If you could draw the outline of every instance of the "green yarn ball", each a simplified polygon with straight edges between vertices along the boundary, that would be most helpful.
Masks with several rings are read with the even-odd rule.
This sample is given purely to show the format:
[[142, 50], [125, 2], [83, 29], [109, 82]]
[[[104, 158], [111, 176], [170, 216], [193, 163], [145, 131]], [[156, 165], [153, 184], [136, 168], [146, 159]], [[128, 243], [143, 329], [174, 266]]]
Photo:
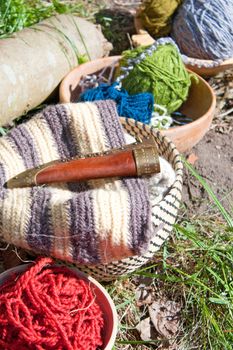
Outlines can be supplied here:
[[[191, 78], [184, 65], [181, 57], [175, 46], [171, 44], [164, 45], [161, 45], [155, 50], [151, 56], [147, 55], [139, 64], [133, 63], [134, 68], [130, 71], [129, 75], [122, 80], [122, 86], [127, 90], [129, 94], [134, 94], [144, 92], [150, 92], [154, 95], [155, 103], [166, 107], [169, 113], [177, 110], [188, 97], [189, 88], [191, 84]], [[145, 51], [145, 47], [141, 47], [131, 50], [125, 51], [120, 61], [120, 66], [127, 67], [129, 59], [134, 59], [143, 52]], [[117, 70], [117, 75], [120, 75], [120, 69]]]

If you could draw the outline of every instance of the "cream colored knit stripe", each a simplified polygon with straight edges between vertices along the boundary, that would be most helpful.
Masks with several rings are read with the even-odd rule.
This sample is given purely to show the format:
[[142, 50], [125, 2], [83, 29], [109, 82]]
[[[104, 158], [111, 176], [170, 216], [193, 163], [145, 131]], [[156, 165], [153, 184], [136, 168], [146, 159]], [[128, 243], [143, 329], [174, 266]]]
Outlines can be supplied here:
[[[97, 189], [97, 181], [89, 181], [88, 183], [92, 189], [93, 193], [93, 199], [95, 226], [102, 241], [108, 237], [114, 245], [119, 245], [123, 242], [127, 247], [127, 239], [129, 235], [129, 210], [128, 206], [129, 200], [127, 189], [123, 186], [120, 180], [113, 181], [99, 180]], [[69, 107], [73, 113], [74, 119], [74, 128], [77, 135], [80, 133], [85, 136], [85, 143], [81, 143], [80, 146], [82, 153], [95, 152], [102, 152], [108, 149], [108, 140], [101, 122], [101, 118], [97, 106], [92, 103], [83, 103], [81, 104], [70, 104]]]
[[15, 150], [9, 141], [8, 137], [4, 137], [0, 139], [0, 163], [4, 164], [4, 169], [7, 180], [14, 176], [25, 170], [25, 166], [24, 162], [20, 156]]
[[58, 155], [56, 144], [53, 138], [51, 131], [49, 127], [44, 119], [40, 117], [39, 113], [35, 118], [31, 119], [27, 124], [27, 127], [28, 131], [35, 142], [35, 146], [37, 150], [37, 152], [41, 162], [41, 164], [46, 163], [59, 158], [59, 153]]
[[[28, 247], [24, 236], [25, 228], [28, 222], [28, 218], [30, 214], [30, 190], [26, 189], [16, 189], [12, 191], [10, 195], [7, 195], [5, 199], [1, 201], [1, 206], [2, 228], [1, 237], [8, 242], [26, 248]], [[13, 147], [9, 141], [8, 137], [5, 137], [0, 140], [0, 163], [6, 165], [4, 169], [7, 180], [25, 170], [24, 162], [20, 156]]]
[[[70, 201], [71, 209], [69, 213], [70, 219], [70, 238], [72, 245], [72, 250], [73, 260], [75, 261], [79, 259], [89, 259], [85, 246], [85, 242], [78, 243], [79, 236], [82, 236], [83, 230], [86, 230], [89, 224], [88, 232], [90, 239], [89, 251], [93, 253], [92, 256], [94, 262], [95, 258], [99, 259], [98, 253], [99, 241], [95, 230], [94, 219], [93, 205], [92, 192], [91, 194], [89, 183], [83, 183], [78, 187], [82, 187], [85, 192], [85, 199], [79, 200], [83, 197], [74, 191], [72, 201]], [[82, 126], [82, 121], [83, 115], [88, 117], [90, 113], [85, 104], [73, 104], [73, 109], [71, 104], [62, 106], [68, 111], [66, 116], [70, 119], [70, 124], [69, 128], [72, 133], [72, 139], [73, 143], [76, 147], [76, 154], [79, 155], [91, 152], [91, 144], [89, 144], [86, 134], [86, 130]], [[88, 210], [88, 223], [83, 221], [83, 210]], [[77, 217], [73, 216], [72, 212], [76, 212]]]
[[59, 185], [60, 189], [56, 184], [57, 187], [51, 188], [51, 198], [50, 202], [51, 208], [51, 216], [53, 228], [54, 237], [52, 249], [51, 251], [51, 255], [63, 260], [72, 261], [72, 244], [70, 240], [69, 230], [70, 222], [70, 206], [68, 201], [72, 198], [72, 192], [68, 190], [66, 185]]
[[29, 248], [29, 247], [25, 238], [25, 232], [29, 222], [30, 214], [30, 205], [31, 201], [30, 194], [30, 189], [25, 188], [23, 189], [16, 189], [12, 190], [10, 195], [9, 195], [3, 200], [2, 226], [4, 240], [10, 243], [23, 248]]
[[[70, 246], [71, 244], [69, 237], [69, 221], [68, 208], [65, 206], [64, 202], [72, 198], [72, 192], [68, 190], [67, 185], [63, 184], [56, 185], [51, 187], [51, 197], [50, 201], [52, 230], [54, 234], [54, 237], [51, 237], [52, 242], [51, 249], [51, 254], [59, 258], [64, 259], [70, 259], [72, 255]], [[60, 157], [57, 146], [52, 133], [46, 121], [40, 118], [40, 119], [31, 120], [28, 124], [28, 130], [33, 138], [37, 140], [37, 146], [39, 155], [41, 159], [41, 163], [45, 163], [52, 160], [59, 159]]]
[[107, 139], [105, 135], [102, 130], [99, 115], [98, 109], [94, 103], [80, 103], [76, 104], [69, 104], [65, 106], [70, 109], [70, 113], [73, 117], [72, 124], [74, 132], [74, 139], [76, 140], [77, 150], [84, 154], [92, 152], [100, 152], [107, 149], [108, 143]]
[[129, 216], [128, 201], [129, 203], [128, 193], [122, 185], [121, 180], [116, 180], [108, 184], [105, 180], [98, 180], [99, 189], [93, 190], [94, 207], [95, 219], [95, 225], [99, 233], [102, 240], [106, 239], [110, 239], [113, 245], [120, 245], [122, 242], [126, 247], [129, 234]]
[[[71, 220], [70, 215], [70, 205], [69, 200], [73, 199], [73, 192], [69, 190], [67, 185], [59, 185], [60, 189], [59, 191], [56, 184], [56, 189], [51, 190], [52, 195], [51, 202], [51, 212], [54, 234], [54, 242], [52, 254], [58, 258], [69, 261], [72, 261], [72, 252], [73, 248], [72, 243], [72, 238], [69, 233], [70, 229]], [[67, 115], [72, 122], [74, 117], [70, 108], [68, 104], [61, 105], [66, 109]], [[73, 139], [75, 139], [76, 134], [74, 133], [72, 125], [71, 129], [73, 132]], [[79, 149], [77, 146], [77, 154], [79, 153]], [[60, 158], [59, 154], [55, 157]], [[77, 144], [77, 142], [74, 143]]]

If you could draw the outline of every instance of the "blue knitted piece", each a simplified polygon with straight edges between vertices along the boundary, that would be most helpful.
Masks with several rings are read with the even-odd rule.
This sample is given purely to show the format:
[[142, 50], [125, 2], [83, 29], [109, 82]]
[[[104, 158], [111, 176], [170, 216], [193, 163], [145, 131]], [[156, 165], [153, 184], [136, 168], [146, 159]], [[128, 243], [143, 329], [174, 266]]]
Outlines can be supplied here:
[[115, 101], [117, 105], [117, 110], [119, 115], [124, 117], [131, 118], [146, 124], [150, 123], [152, 115], [154, 103], [154, 96], [150, 93], [142, 93], [131, 95], [129, 95], [127, 91], [122, 88], [118, 90], [116, 87], [119, 84], [115, 82], [111, 85], [103, 83], [96, 88], [89, 89], [80, 95], [80, 100], [86, 102], [86, 101], [107, 100], [111, 99]]

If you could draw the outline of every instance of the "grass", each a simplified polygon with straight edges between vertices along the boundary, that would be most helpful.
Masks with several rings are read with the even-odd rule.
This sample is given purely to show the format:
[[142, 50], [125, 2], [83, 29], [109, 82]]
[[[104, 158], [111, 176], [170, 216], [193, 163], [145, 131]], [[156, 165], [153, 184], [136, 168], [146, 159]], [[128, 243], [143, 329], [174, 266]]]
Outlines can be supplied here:
[[233, 346], [233, 231], [232, 218], [223, 207], [203, 178], [198, 175], [192, 166], [186, 163], [187, 169], [199, 180], [210, 195], [214, 205], [217, 209], [219, 215], [187, 218], [181, 217], [175, 226], [172, 237], [160, 252], [156, 254], [151, 264], [134, 273], [130, 277], [115, 282], [109, 286], [109, 291], [115, 300], [120, 318], [120, 328], [115, 350], [126, 349], [130, 350], [137, 348], [138, 350], [155, 349], [167, 339], [158, 339], [151, 342], [142, 342], [134, 326], [148, 313], [147, 306], [143, 308], [137, 308], [135, 298], [135, 290], [141, 281], [148, 280], [157, 298], [163, 298], [177, 302], [182, 305], [182, 312], [180, 318], [180, 331], [170, 343], [175, 342], [177, 350], [192, 350], [196, 349], [209, 350], [231, 350]]
[[78, 15], [82, 17], [90, 17], [91, 13], [85, 1], [68, 1], [52, 0], [48, 1], [42, 0], [6, 0], [4, 1], [0, 1], [0, 38], [4, 38], [9, 36], [13, 33], [18, 31], [24, 28], [32, 25], [42, 20], [50, 17], [56, 14], [72, 13]]
[[101, 25], [103, 33], [107, 40], [113, 44], [113, 50], [111, 51], [111, 55], [118, 55], [122, 53], [122, 51], [129, 49], [131, 46], [130, 36], [135, 33], [134, 32], [133, 16], [128, 13], [127, 15], [120, 10], [116, 9], [113, 10], [109, 9], [102, 9], [95, 15], [95, 19], [97, 23]]

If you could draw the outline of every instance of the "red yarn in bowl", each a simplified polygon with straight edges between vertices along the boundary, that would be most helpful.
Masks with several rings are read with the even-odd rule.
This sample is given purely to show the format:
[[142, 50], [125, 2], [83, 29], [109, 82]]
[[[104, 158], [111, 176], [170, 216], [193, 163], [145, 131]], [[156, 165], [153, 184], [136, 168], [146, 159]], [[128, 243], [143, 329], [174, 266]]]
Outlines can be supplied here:
[[95, 350], [100, 348], [103, 343], [102, 334], [105, 321], [102, 310], [96, 301], [96, 297], [90, 282], [78, 277], [73, 270], [63, 266], [54, 266], [53, 260], [49, 258], [40, 258], [24, 272], [22, 274], [14, 273], [0, 286], [0, 349], [35, 350]]

